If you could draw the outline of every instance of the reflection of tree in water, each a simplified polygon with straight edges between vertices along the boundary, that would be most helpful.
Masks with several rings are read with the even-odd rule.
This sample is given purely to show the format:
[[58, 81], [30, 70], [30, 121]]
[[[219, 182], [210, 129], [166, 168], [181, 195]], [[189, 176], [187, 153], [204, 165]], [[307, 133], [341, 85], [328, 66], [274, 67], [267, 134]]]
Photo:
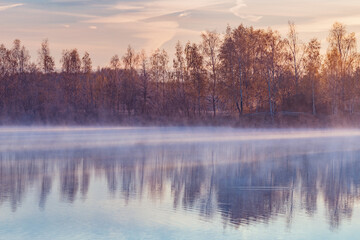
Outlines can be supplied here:
[[73, 202], [80, 197], [86, 200], [92, 178], [105, 178], [110, 196], [116, 197], [121, 196], [126, 202], [145, 198], [150, 198], [156, 201], [164, 198], [164, 194], [170, 191], [174, 209], [196, 209], [203, 217], [210, 218], [218, 211], [226, 222], [235, 226], [258, 221], [266, 222], [279, 215], [285, 216], [290, 224], [295, 211], [305, 211], [310, 217], [316, 213], [319, 196], [322, 195], [327, 209], [327, 217], [331, 227], [338, 227], [342, 219], [351, 217], [355, 202], [359, 197], [360, 176], [358, 175], [360, 168], [359, 152], [312, 153], [305, 154], [317, 146], [307, 145], [290, 145], [285, 148], [275, 147], [271, 144], [262, 144], [251, 142], [240, 144], [208, 144], [149, 146], [142, 145], [124, 148], [59, 152], [2, 153], [0, 163], [0, 204], [6, 202], [10, 203], [14, 212], [21, 203], [27, 190], [34, 185], [39, 191], [39, 208], [45, 208], [47, 199], [58, 177], [61, 196], [64, 201]]
[[41, 190], [39, 203], [39, 207], [42, 209], [44, 209], [47, 198], [50, 193], [52, 185], [52, 180], [51, 176], [47, 175], [43, 175], [41, 182]]
[[[323, 175], [321, 179], [321, 188], [324, 189], [324, 195], [328, 218], [332, 227], [337, 227], [343, 218], [351, 218], [355, 201], [355, 200], [360, 198], [359, 189], [360, 178], [359, 174], [360, 170], [360, 163], [358, 160], [360, 157], [359, 153], [338, 153], [332, 156], [328, 160], [329, 162], [323, 170]], [[355, 161], [351, 158], [358, 159]], [[351, 160], [351, 164], [347, 163]]]
[[82, 169], [81, 182], [80, 191], [83, 198], [85, 198], [87, 194], [89, 189], [90, 179], [90, 175], [89, 171], [90, 167], [87, 165], [89, 164], [88, 161], [82, 161]]
[[78, 168], [79, 164], [79, 160], [75, 159], [74, 160], [70, 160], [66, 161], [65, 165], [60, 171], [60, 184], [61, 194], [63, 198], [70, 202], [74, 201], [78, 190], [79, 184]]
[[25, 156], [20, 154], [16, 155], [16, 156], [5, 153], [0, 155], [0, 204], [5, 202], [9, 202], [13, 211], [16, 211], [17, 208], [21, 203], [28, 188], [38, 182], [39, 175], [43, 173], [40, 171], [39, 166], [35, 161], [36, 155], [29, 155], [25, 157], [29, 160], [22, 160]]
[[229, 166], [223, 170], [224, 173], [218, 181], [218, 186], [219, 208], [223, 216], [230, 220], [231, 223], [236, 225], [245, 224], [259, 219], [266, 220], [270, 218], [272, 214], [276, 214], [284, 211], [285, 203], [289, 195], [288, 190], [275, 187], [273, 185], [276, 181], [276, 175], [282, 173], [270, 172], [264, 176], [261, 170], [258, 174], [256, 169], [260, 170], [258, 164], [254, 163], [244, 163], [240, 165], [234, 164]]
[[318, 191], [317, 187], [318, 171], [319, 169], [313, 167], [315, 157], [310, 157], [307, 155], [303, 155], [302, 161], [300, 161], [299, 172], [301, 179], [301, 193], [300, 197], [301, 207], [305, 210], [308, 215], [313, 216], [317, 210], [317, 201]]

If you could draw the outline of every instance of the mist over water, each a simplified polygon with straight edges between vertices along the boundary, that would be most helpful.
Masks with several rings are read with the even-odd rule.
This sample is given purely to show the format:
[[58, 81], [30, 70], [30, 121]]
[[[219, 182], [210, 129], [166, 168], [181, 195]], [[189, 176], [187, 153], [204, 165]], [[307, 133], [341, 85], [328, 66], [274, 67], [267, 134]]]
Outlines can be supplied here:
[[245, 130], [229, 128], [185, 128], [179, 127], [157, 128], [0, 128], [0, 239], [349, 239], [360, 234], [360, 174], [360, 130]]

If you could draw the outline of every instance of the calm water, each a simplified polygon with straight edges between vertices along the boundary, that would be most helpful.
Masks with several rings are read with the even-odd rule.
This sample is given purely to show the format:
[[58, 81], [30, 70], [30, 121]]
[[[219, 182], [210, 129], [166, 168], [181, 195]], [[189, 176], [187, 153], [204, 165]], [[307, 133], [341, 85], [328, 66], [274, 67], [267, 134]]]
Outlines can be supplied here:
[[210, 239], [356, 239], [360, 234], [360, 130], [327, 131], [243, 130], [227, 128], [9, 128], [0, 128], [0, 239]]

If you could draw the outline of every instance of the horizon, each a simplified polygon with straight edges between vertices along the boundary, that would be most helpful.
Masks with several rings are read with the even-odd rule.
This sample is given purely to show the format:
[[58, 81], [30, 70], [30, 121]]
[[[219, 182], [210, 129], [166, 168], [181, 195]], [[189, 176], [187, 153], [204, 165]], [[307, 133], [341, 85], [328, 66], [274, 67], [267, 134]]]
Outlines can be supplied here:
[[[252, 1], [219, 1], [215, 0], [207, 1], [201, 0], [176, 2], [172, 1], [103, 1], [99, 2], [90, 0], [55, 0], [51, 1], [33, 0], [25, 0], [17, 2], [11, 2], [0, 1], [0, 24], [3, 34], [2, 42], [6, 47], [10, 47], [15, 39], [20, 39], [22, 43], [30, 52], [32, 62], [37, 62], [37, 52], [44, 38], [49, 40], [51, 53], [55, 59], [56, 69], [60, 69], [60, 59], [63, 50], [77, 48], [82, 56], [85, 51], [90, 53], [93, 63], [94, 71], [98, 66], [107, 67], [112, 56], [116, 54], [123, 56], [129, 44], [137, 51], [144, 49], [149, 56], [156, 48], [164, 48], [172, 58], [177, 40], [184, 45], [188, 41], [199, 43], [201, 39], [201, 32], [207, 30], [215, 30], [219, 33], [224, 33], [228, 24], [233, 28], [241, 24], [265, 29], [270, 28], [279, 32], [284, 38], [288, 30], [288, 21], [295, 22], [299, 38], [305, 43], [314, 37], [318, 38], [322, 45], [322, 54], [328, 48], [327, 37], [333, 22], [340, 22], [346, 25], [349, 32], [353, 32], [357, 35], [360, 29], [359, 19], [360, 15], [356, 13], [360, 9], [356, 1], [348, 0], [344, 3], [336, 3], [332, 1], [322, 1], [314, 3], [307, 1], [290, 1], [278, 0], [271, 3], [262, 0]], [[321, 6], [327, 5], [325, 12]]]

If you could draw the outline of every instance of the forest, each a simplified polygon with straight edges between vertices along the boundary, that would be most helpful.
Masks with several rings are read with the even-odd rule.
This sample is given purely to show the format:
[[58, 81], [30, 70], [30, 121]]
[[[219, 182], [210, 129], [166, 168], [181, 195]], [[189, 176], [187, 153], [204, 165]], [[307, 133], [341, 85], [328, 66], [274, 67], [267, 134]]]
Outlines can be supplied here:
[[30, 59], [29, 52], [17, 38], [10, 48], [0, 44], [0, 125], [25, 124], [100, 124], [149, 125], [153, 124], [172, 125], [202, 124], [210, 125], [261, 126], [358, 126], [360, 121], [360, 56], [357, 50], [355, 33], [347, 31], [346, 26], [340, 23], [334, 23], [329, 32], [327, 50], [322, 54], [320, 41], [315, 38], [306, 43], [300, 40], [294, 22], [289, 22], [288, 34], [284, 37], [278, 32], [270, 29], [258, 29], [241, 25], [236, 28], [227, 27], [224, 33], [220, 34], [215, 31], [205, 31], [201, 33], [201, 39], [199, 43], [188, 42], [184, 44], [178, 42], [175, 47], [175, 53], [172, 58], [164, 49], [157, 49], [147, 56], [144, 50], [138, 51], [129, 46], [123, 56], [114, 55], [110, 60], [108, 65], [94, 70], [89, 53], [80, 54], [76, 48], [63, 50], [58, 66], [51, 54], [48, 39], [41, 42], [35, 62]]

